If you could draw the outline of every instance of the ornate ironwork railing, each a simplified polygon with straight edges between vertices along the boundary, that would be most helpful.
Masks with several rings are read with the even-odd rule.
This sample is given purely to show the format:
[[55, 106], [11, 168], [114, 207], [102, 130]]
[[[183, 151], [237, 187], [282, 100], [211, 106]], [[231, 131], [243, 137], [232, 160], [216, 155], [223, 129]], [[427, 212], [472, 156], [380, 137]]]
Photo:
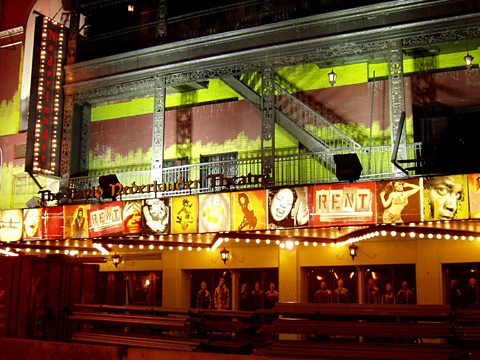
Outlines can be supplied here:
[[[275, 156], [275, 183], [271, 186], [289, 186], [305, 184], [333, 183], [338, 182], [335, 172], [335, 164], [333, 158], [335, 154], [356, 153], [363, 167], [360, 181], [379, 179], [385, 179], [406, 176], [395, 168], [391, 162], [392, 146], [376, 146], [374, 147], [349, 148], [313, 153], [309, 153]], [[185, 165], [163, 168], [162, 179], [165, 189], [157, 194], [151, 193], [146, 193], [122, 196], [122, 199], [126, 199], [208, 193], [229, 190], [221, 186], [217, 177], [217, 187], [212, 186], [212, 175], [218, 173], [220, 168], [223, 175], [228, 173], [237, 174], [236, 178], [261, 175], [261, 158], [255, 158], [243, 159]], [[152, 184], [152, 173], [150, 169], [141, 171], [128, 171], [116, 173], [120, 183], [130, 187], [133, 183], [137, 185]], [[80, 177], [70, 179], [70, 188], [80, 190], [97, 186], [99, 175]], [[417, 158], [421, 150], [420, 143], [407, 144], [407, 152], [410, 158]], [[230, 190], [262, 188], [261, 183], [250, 183], [230, 186]], [[107, 169], [105, 175], [109, 174]], [[185, 182], [191, 184], [186, 186]]]
[[343, 131], [333, 124], [327, 119], [321, 115], [304, 103], [292, 95], [279, 84], [275, 82], [276, 98], [275, 106], [291, 120], [322, 142], [327, 147], [331, 149], [360, 148], [361, 146]]

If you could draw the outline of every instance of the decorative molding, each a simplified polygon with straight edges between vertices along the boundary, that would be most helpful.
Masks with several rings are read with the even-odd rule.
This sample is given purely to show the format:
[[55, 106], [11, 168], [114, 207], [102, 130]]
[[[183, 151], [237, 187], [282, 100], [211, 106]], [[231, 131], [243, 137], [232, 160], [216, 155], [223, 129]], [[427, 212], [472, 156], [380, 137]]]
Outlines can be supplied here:
[[159, 76], [155, 78], [154, 112], [153, 117], [152, 146], [152, 161], [151, 165], [152, 171], [152, 182], [155, 181], [162, 182], [163, 157], [164, 143], [165, 106], [166, 94], [165, 81], [165, 77]]
[[71, 153], [72, 145], [71, 141], [72, 137], [72, 129], [74, 114], [74, 107], [75, 101], [74, 96], [70, 95], [64, 97], [64, 112], [63, 119], [62, 136], [60, 160], [60, 187], [61, 191], [66, 191], [69, 185]]
[[24, 31], [23, 26], [19, 26], [17, 27], [16, 27], [0, 31], [0, 40], [2, 40], [6, 38], [11, 38], [13, 37], [22, 35]]
[[275, 70], [267, 65], [262, 71], [262, 99], [261, 103], [262, 119], [262, 132], [261, 143], [262, 165], [262, 174], [270, 178], [274, 184], [275, 168], [275, 84], [274, 80]]
[[88, 174], [89, 167], [90, 133], [91, 111], [91, 105], [87, 103], [80, 104], [81, 110], [81, 123], [80, 146], [80, 160], [79, 169], [80, 173], [84, 176]]
[[[391, 41], [388, 44], [388, 69], [390, 108], [391, 141], [391, 144], [395, 144], [399, 131], [401, 135], [400, 145], [406, 144], [406, 132], [401, 128], [399, 126], [401, 115], [405, 110], [405, 95], [403, 69], [403, 49], [401, 40]], [[403, 145], [399, 150], [399, 159], [406, 159], [406, 149]]]

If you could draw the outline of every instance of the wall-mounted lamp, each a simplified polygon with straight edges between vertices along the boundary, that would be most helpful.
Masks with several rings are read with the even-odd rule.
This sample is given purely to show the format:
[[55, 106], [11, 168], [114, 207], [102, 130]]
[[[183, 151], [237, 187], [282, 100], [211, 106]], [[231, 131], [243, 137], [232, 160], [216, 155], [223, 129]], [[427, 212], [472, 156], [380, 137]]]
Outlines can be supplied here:
[[467, 68], [470, 69], [473, 65], [474, 57], [467, 52], [468, 53], [464, 56], [464, 60]]
[[353, 261], [357, 255], [358, 247], [358, 246], [352, 243], [349, 247], [349, 253], [352, 258]]
[[224, 263], [225, 265], [226, 263], [227, 262], [229, 258], [229, 253], [230, 253], [224, 246], [223, 250], [220, 251], [221, 258]]
[[336, 82], [337, 74], [335, 73], [333, 69], [332, 70], [332, 71], [328, 73], [329, 82], [332, 87], [333, 87]]
[[135, 8], [133, 4], [129, 3], [127, 6], [128, 13], [129, 12], [134, 12]]
[[116, 254], [112, 255], [111, 259], [114, 266], [116, 267], [120, 264], [121, 260], [121, 256], [115, 253]]

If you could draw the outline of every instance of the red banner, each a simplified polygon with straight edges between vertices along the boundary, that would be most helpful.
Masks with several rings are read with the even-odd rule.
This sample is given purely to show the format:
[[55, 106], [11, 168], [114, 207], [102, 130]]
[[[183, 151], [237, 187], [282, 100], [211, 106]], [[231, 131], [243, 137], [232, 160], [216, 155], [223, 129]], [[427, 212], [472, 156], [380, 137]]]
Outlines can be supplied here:
[[89, 233], [90, 237], [95, 237], [114, 234], [118, 233], [122, 233], [124, 229], [124, 225], [122, 217], [122, 212], [123, 210], [121, 201], [116, 201], [114, 202], [108, 203], [93, 207], [88, 210], [88, 215]]

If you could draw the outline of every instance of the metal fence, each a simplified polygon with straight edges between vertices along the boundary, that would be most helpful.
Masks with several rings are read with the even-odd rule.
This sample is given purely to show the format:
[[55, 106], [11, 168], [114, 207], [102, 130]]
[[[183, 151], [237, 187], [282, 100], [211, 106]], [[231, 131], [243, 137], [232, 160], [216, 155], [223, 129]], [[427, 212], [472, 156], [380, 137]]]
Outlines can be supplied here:
[[[314, 153], [309, 153], [275, 156], [275, 172], [273, 186], [287, 186], [305, 184], [334, 183], [338, 181], [335, 172], [335, 163], [332, 157], [336, 154], [356, 153], [363, 168], [359, 181], [406, 177], [403, 173], [396, 169], [391, 162], [392, 146], [375, 146], [369, 147], [343, 149]], [[157, 179], [159, 184], [164, 183], [164, 190], [158, 193], [123, 195], [122, 200], [140, 198], [209, 193], [222, 190], [228, 190], [261, 188], [263, 184], [253, 183], [236, 185], [231, 183], [228, 189], [220, 185], [219, 177], [216, 178], [216, 184], [212, 184], [212, 177], [220, 168], [229, 171], [222, 171], [222, 175], [229, 174], [236, 174], [236, 182], [242, 182], [242, 177], [261, 175], [261, 158], [242, 159], [184, 165], [170, 167], [162, 169], [162, 180]], [[116, 173], [119, 182], [126, 186], [150, 184], [154, 181], [151, 170]], [[70, 178], [70, 188], [80, 190], [97, 186], [99, 175]], [[407, 152], [409, 160], [417, 158], [421, 150], [421, 145], [417, 143], [407, 145]], [[185, 188], [184, 182], [192, 182], [193, 188]], [[224, 184], [229, 184], [225, 179]]]

